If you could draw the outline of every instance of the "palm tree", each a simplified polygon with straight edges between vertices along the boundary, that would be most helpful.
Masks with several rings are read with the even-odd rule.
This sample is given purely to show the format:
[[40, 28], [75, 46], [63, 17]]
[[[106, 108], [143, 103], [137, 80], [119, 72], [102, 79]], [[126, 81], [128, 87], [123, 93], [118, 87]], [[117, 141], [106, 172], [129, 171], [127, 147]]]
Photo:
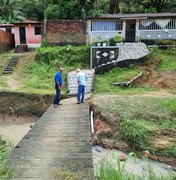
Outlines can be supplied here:
[[22, 14], [19, 9], [18, 2], [20, 1], [16, 0], [0, 0], [0, 22], [3, 23], [10, 23], [22, 20], [23, 18]]

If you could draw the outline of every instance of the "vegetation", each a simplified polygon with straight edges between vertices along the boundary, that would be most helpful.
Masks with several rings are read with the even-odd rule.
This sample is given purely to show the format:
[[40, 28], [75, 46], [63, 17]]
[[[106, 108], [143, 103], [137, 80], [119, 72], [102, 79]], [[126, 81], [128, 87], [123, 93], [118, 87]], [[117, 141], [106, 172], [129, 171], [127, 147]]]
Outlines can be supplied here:
[[154, 90], [155, 89], [148, 86], [135, 86], [134, 88], [130, 89], [125, 89], [121, 87], [113, 86], [112, 83], [128, 81], [135, 76], [141, 71], [138, 66], [133, 66], [130, 68], [115, 68], [109, 72], [104, 73], [103, 75], [96, 75], [95, 80], [94, 94], [101, 93], [109, 93], [114, 94], [112, 93], [125, 94], [123, 93], [128, 94], [140, 93], [152, 90]]
[[[77, 47], [69, 46], [63, 46], [59, 47], [42, 47], [36, 49], [35, 53], [29, 53], [23, 54], [20, 60], [16, 69], [13, 74], [13, 85], [16, 86], [12, 91], [17, 91], [30, 93], [45, 94], [53, 94], [54, 92], [53, 78], [58, 69], [58, 62], [64, 69], [63, 76], [64, 82], [64, 86], [63, 93], [67, 93], [66, 84], [66, 78], [68, 71], [77, 69], [78, 68], [85, 69], [89, 67], [89, 55], [90, 47], [88, 46]], [[0, 81], [0, 87], [9, 91], [8, 82], [11, 78], [8, 78], [8, 76], [1, 76]], [[11, 55], [12, 54], [4, 54], [0, 56], [0, 67], [1, 71], [2, 71]]]
[[84, 1], [78, 0], [76, 1], [72, 0], [68, 1], [60, 0], [44, 0], [46, 1], [40, 0], [0, 0], [0, 19], [1, 23], [4, 22], [10, 22], [19, 21], [25, 18], [35, 20], [43, 20], [44, 18], [51, 19], [84, 19], [93, 16], [93, 17], [101, 15], [102, 13], [106, 14], [107, 13], [113, 14], [122, 13], [142, 13], [171, 12], [175, 12], [176, 4], [175, 0], [160, 0], [162, 1], [154, 0], [129, 0], [131, 1], [125, 0], [103, 0], [99, 1], [95, 0], [88, 0]]
[[4, 140], [2, 140], [1, 136], [0, 138], [0, 179], [7, 180], [13, 177], [14, 173], [12, 169], [8, 169], [10, 168], [8, 166], [5, 158], [7, 157], [9, 150], [8, 146]]
[[165, 176], [163, 175], [157, 175], [151, 167], [148, 167], [146, 172], [145, 175], [136, 175], [132, 173], [129, 173], [125, 171], [125, 167], [128, 160], [131, 156], [134, 156], [134, 162], [136, 158], [134, 153], [130, 153], [125, 161], [122, 165], [118, 157], [113, 154], [112, 156], [114, 160], [115, 158], [115, 162], [112, 161], [106, 158], [107, 159], [102, 160], [101, 164], [100, 169], [99, 175], [94, 179], [99, 180], [146, 180], [144, 179], [153, 180], [174, 180], [175, 178], [173, 174], [169, 174]]
[[[120, 116], [121, 121], [117, 126], [118, 131], [120, 131], [121, 137], [123, 139], [132, 147], [136, 149], [143, 150], [148, 150], [159, 155], [176, 158], [175, 145], [176, 147], [176, 130], [175, 132], [176, 124], [176, 115], [175, 117], [176, 111], [176, 97], [160, 97], [148, 96], [143, 97], [142, 95], [134, 96], [125, 96], [103, 95], [103, 99], [101, 95], [96, 95], [94, 101], [94, 103], [98, 106], [100, 113], [101, 111], [102, 116], [107, 118], [110, 120], [115, 119]], [[162, 140], [164, 140], [165, 144], [162, 144]], [[111, 117], [110, 119], [107, 117]], [[111, 104], [111, 106], [108, 105]]]
[[[157, 48], [151, 48], [152, 53], [149, 57], [150, 61], [142, 65], [137, 65], [126, 68], [115, 68], [109, 72], [102, 75], [97, 75], [95, 78], [95, 85], [93, 103], [98, 106], [98, 109], [105, 120], [107, 120], [115, 126], [113, 123], [117, 119], [121, 119], [116, 124], [117, 127], [113, 130], [112, 134], [116, 133], [115, 131], [119, 132], [120, 138], [126, 142], [131, 148], [139, 150], [146, 150], [159, 156], [176, 158], [176, 130], [175, 132], [176, 124], [176, 97], [171, 94], [167, 95], [167, 91], [174, 94], [176, 90], [166, 90], [163, 92], [156, 87], [149, 86], [139, 83], [130, 88], [115, 87], [111, 85], [114, 82], [123, 82], [129, 80], [140, 72], [149, 68], [149, 72], [162, 73], [168, 73], [175, 72], [176, 68], [175, 60], [176, 48], [161, 49]], [[144, 80], [145, 78], [145, 72], [144, 74]]]

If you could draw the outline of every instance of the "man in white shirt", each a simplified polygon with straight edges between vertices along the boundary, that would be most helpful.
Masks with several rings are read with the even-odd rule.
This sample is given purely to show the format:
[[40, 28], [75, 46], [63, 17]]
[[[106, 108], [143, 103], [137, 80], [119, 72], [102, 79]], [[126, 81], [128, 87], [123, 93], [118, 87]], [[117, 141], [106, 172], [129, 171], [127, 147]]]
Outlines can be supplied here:
[[78, 86], [77, 101], [77, 104], [84, 103], [85, 88], [86, 81], [88, 80], [88, 76], [84, 73], [79, 71], [81, 70], [79, 69], [76, 70], [77, 74], [77, 78]]

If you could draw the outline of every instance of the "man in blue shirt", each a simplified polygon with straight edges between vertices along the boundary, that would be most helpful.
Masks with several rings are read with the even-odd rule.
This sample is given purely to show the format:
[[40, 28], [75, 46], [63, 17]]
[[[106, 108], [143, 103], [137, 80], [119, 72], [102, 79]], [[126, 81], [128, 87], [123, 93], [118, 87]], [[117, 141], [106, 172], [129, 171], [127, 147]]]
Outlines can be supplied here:
[[56, 91], [56, 93], [53, 104], [55, 108], [56, 107], [59, 105], [60, 100], [60, 96], [61, 92], [60, 93], [63, 84], [62, 75], [62, 73], [64, 69], [61, 67], [57, 67], [60, 69], [58, 71], [55, 75], [54, 79], [54, 83]]
[[88, 76], [84, 73], [79, 71], [81, 70], [79, 69], [76, 70], [77, 74], [77, 78], [78, 86], [77, 101], [77, 104], [84, 103], [85, 88], [86, 81], [88, 80]]

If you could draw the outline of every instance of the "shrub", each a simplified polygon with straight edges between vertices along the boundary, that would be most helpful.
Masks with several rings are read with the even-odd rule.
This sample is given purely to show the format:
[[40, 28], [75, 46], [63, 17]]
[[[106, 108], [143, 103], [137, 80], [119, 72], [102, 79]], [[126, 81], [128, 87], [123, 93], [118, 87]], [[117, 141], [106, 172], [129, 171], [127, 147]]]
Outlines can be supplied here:
[[147, 140], [148, 135], [148, 131], [146, 126], [143, 120], [132, 119], [124, 118], [120, 124], [120, 131], [123, 139], [126, 140], [137, 147], [139, 147], [143, 149], [148, 143], [148, 138]]
[[52, 64], [52, 62], [57, 60], [63, 67], [68, 66], [75, 66], [79, 64], [80, 68], [87, 68], [89, 65], [89, 57], [90, 47], [88, 46], [72, 47], [74, 46], [59, 46], [55, 47], [41, 47], [36, 49], [35, 54], [36, 54], [35, 58], [37, 61], [41, 61], [48, 64]]
[[48, 43], [46, 39], [42, 39], [41, 46], [43, 47], [47, 47]]

